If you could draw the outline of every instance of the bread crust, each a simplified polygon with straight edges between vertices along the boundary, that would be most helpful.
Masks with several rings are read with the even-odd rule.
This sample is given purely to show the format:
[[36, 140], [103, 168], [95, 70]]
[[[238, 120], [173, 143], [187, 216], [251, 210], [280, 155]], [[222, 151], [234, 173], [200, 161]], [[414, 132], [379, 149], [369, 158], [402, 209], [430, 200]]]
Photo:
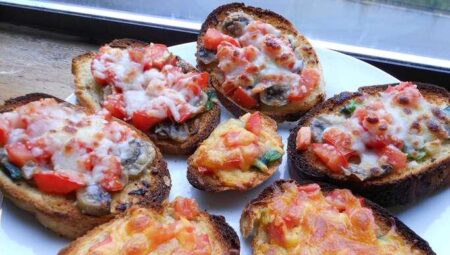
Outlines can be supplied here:
[[[296, 128], [292, 129], [288, 141], [288, 161], [291, 177], [302, 180], [307, 179], [332, 183], [332, 184], [349, 188], [378, 203], [384, 206], [391, 206], [411, 203], [424, 196], [433, 193], [442, 188], [447, 187], [450, 183], [450, 156], [442, 160], [433, 163], [419, 171], [401, 177], [396, 179], [390, 178], [390, 175], [365, 181], [360, 181], [359, 179], [331, 173], [332, 172], [326, 170], [322, 163], [310, 152], [297, 152], [295, 142], [297, 133], [300, 127], [307, 125], [317, 114], [326, 112], [330, 113], [335, 112], [348, 101], [365, 93], [372, 94], [383, 91], [390, 85], [398, 85], [396, 84], [381, 85], [362, 87], [356, 93], [344, 92], [339, 94], [319, 105], [314, 108], [300, 119]], [[417, 82], [414, 82], [427, 100], [442, 100], [450, 105], [450, 93], [443, 88], [434, 85]]]
[[[402, 222], [399, 219], [377, 204], [367, 199], [364, 199], [364, 206], [369, 208], [373, 211], [376, 223], [384, 230], [386, 231], [390, 229], [392, 225], [395, 225], [397, 233], [403, 237], [407, 244], [419, 250], [424, 254], [431, 255], [436, 254], [431, 248], [428, 243]], [[251, 201], [244, 209], [240, 220], [241, 232], [248, 236], [252, 231], [253, 227], [252, 214], [252, 208], [255, 206], [265, 206], [270, 200], [273, 197], [277, 194], [284, 191], [283, 184], [288, 183], [292, 183], [298, 185], [304, 185], [314, 183], [319, 184], [323, 193], [328, 193], [337, 188], [338, 187], [325, 183], [319, 182], [305, 181], [305, 180], [298, 182], [294, 180], [278, 180], [272, 185], [263, 190], [259, 196]], [[255, 240], [252, 240], [252, 248], [254, 248]], [[357, 193], [353, 195], [360, 197]]]
[[[262, 112], [279, 122], [286, 121], [294, 121], [296, 120], [315, 105], [325, 100], [324, 82], [322, 68], [318, 56], [309, 42], [303, 35], [299, 33], [292, 23], [282, 16], [269, 10], [248, 6], [242, 3], [233, 3], [222, 5], [211, 12], [203, 23], [197, 41], [197, 66], [199, 70], [210, 72], [210, 83], [216, 90], [218, 94], [218, 98], [227, 110], [237, 117], [249, 112], [258, 111]], [[295, 104], [291, 103], [282, 107], [267, 107], [263, 109], [247, 109], [241, 106], [225, 95], [221, 88], [221, 72], [217, 66], [217, 60], [207, 65], [200, 61], [199, 62], [198, 53], [203, 46], [203, 38], [208, 28], [216, 28], [227, 15], [231, 12], [237, 11], [241, 11], [257, 19], [263, 20], [285, 33], [291, 34], [295, 36], [297, 40], [302, 46], [302, 56], [309, 61], [305, 62], [305, 66], [314, 67], [319, 70], [321, 77], [320, 83], [313, 93], [310, 94], [311, 98], [301, 102], [301, 104]]]
[[[239, 238], [237, 234], [231, 226], [227, 224], [224, 217], [215, 215], [209, 214], [205, 211], [201, 212], [203, 219], [208, 221], [213, 227], [215, 237], [217, 238], [222, 245], [224, 250], [227, 252], [222, 255], [238, 255], [240, 252], [240, 243]], [[118, 215], [112, 220], [91, 230], [83, 236], [70, 243], [67, 247], [63, 248], [57, 255], [63, 255], [78, 254], [80, 247], [90, 242], [97, 235], [108, 229], [109, 226], [114, 223], [115, 220], [127, 217], [128, 215], [127, 213], [123, 213]], [[146, 208], [149, 210], [154, 210], [160, 213], [164, 212], [162, 206], [157, 206], [153, 205]]]
[[[149, 132], [145, 132], [150, 138], [161, 150], [164, 153], [179, 155], [189, 155], [196, 149], [199, 143], [205, 139], [220, 122], [220, 108], [218, 104], [214, 104], [211, 110], [202, 113], [186, 122], [190, 130], [194, 130], [187, 140], [181, 143], [168, 139], [159, 139], [156, 134]], [[92, 110], [97, 111], [101, 109], [101, 104], [103, 100], [103, 92], [101, 88], [95, 81], [91, 73], [90, 67], [92, 59], [96, 56], [96, 52], [89, 52], [76, 57], [72, 61], [72, 74], [74, 75], [75, 93], [80, 105], [84, 106]], [[131, 47], [140, 48], [147, 46], [148, 43], [132, 39], [117, 39], [108, 44], [110, 47], [123, 49]], [[182, 68], [183, 72], [197, 71], [194, 67], [177, 56], [178, 66]]]
[[[187, 178], [191, 185], [200, 190], [211, 192], [220, 192], [228, 190], [246, 191], [251, 189], [257, 186], [272, 176], [277, 170], [282, 161], [282, 158], [278, 160], [269, 167], [267, 173], [257, 173], [257, 177], [250, 187], [248, 186], [244, 188], [224, 186], [220, 180], [214, 175], [207, 175], [201, 174], [198, 170], [198, 168], [193, 166], [194, 159], [194, 155], [189, 157], [187, 162], [188, 164]], [[267, 127], [277, 132], [277, 125], [276, 121], [265, 115], [261, 114], [263, 122], [263, 126]], [[280, 140], [281, 142], [281, 138], [278, 134]]]
[[[114, 214], [122, 212], [133, 204], [160, 204], [168, 197], [171, 187], [170, 173], [160, 151], [155, 146], [156, 152], [156, 157], [152, 163], [138, 179], [131, 180], [122, 191], [113, 195], [113, 200], [111, 204], [111, 214], [102, 216], [93, 216], [82, 214], [76, 205], [75, 197], [53, 195], [43, 193], [36, 188], [23, 181], [14, 182], [2, 171], [0, 171], [0, 188], [6, 197], [19, 207], [34, 214], [35, 216], [42, 225], [62, 236], [72, 239], [82, 235], [87, 231], [98, 225], [108, 221], [113, 218]], [[0, 113], [11, 111], [20, 106], [43, 98], [53, 98], [60, 102], [64, 101], [49, 95], [39, 93], [35, 93], [7, 100], [4, 105], [0, 107]], [[138, 130], [130, 126], [138, 133], [140, 137], [148, 142], [153, 144], [147, 137]], [[115, 121], [123, 122], [116, 119]], [[80, 107], [71, 105], [73, 107]]]

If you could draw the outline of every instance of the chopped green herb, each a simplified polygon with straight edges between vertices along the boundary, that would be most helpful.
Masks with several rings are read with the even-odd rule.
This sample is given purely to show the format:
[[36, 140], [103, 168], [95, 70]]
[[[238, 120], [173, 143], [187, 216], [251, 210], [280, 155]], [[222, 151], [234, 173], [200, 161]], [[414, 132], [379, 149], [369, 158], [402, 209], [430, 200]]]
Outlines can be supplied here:
[[0, 162], [0, 167], [4, 173], [8, 175], [13, 181], [16, 181], [22, 179], [22, 176], [21, 169], [16, 166], [8, 161], [2, 160], [1, 164]]
[[413, 151], [407, 154], [408, 161], [409, 160], [414, 160], [418, 162], [423, 162], [427, 156], [427, 152], [423, 150], [419, 150], [417, 151]]
[[340, 112], [345, 115], [347, 116], [351, 116], [356, 109], [359, 105], [355, 100], [351, 100], [348, 104], [343, 107]]
[[206, 105], [206, 109], [207, 111], [211, 110], [218, 101], [217, 96], [215, 92], [216, 91], [210, 90], [208, 91], [207, 92], [208, 99]]
[[268, 169], [267, 165], [262, 162], [262, 161], [258, 159], [254, 162], [253, 166], [254, 166], [259, 170], [263, 172], [266, 172]]
[[283, 154], [276, 150], [270, 150], [264, 154], [260, 160], [266, 165], [281, 158]]

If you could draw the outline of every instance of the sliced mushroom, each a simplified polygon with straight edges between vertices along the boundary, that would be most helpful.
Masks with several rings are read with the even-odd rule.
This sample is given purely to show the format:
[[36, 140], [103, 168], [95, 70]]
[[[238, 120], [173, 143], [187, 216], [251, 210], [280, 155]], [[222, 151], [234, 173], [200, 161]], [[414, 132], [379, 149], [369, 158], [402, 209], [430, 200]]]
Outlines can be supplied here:
[[77, 205], [80, 210], [85, 214], [97, 216], [105, 215], [110, 213], [111, 195], [107, 191], [103, 190], [100, 186], [96, 185], [90, 185], [86, 187], [77, 191], [76, 195], [77, 199]]
[[290, 90], [289, 86], [285, 85], [274, 85], [261, 92], [260, 94], [260, 98], [261, 102], [267, 105], [272, 106], [283, 106], [287, 104], [288, 104], [288, 97]]
[[223, 31], [228, 34], [234, 37], [238, 37], [242, 35], [244, 32], [245, 27], [250, 23], [251, 18], [247, 15], [245, 13], [239, 12], [234, 12], [236, 13], [232, 13], [227, 17], [226, 17], [223, 23]]
[[207, 65], [213, 62], [217, 59], [216, 56], [216, 54], [212, 51], [208, 50], [203, 47], [200, 47], [196, 55], [197, 55], [197, 59], [201, 61], [202, 62]]
[[189, 129], [187, 124], [186, 123], [180, 124], [172, 122], [163, 122], [155, 127], [155, 134], [164, 139], [171, 139], [178, 142], [182, 142], [186, 141], [189, 137]]
[[155, 149], [147, 142], [140, 139], [132, 139], [129, 143], [118, 146], [118, 154], [126, 174], [130, 177], [135, 177], [139, 175], [154, 159], [156, 155]]

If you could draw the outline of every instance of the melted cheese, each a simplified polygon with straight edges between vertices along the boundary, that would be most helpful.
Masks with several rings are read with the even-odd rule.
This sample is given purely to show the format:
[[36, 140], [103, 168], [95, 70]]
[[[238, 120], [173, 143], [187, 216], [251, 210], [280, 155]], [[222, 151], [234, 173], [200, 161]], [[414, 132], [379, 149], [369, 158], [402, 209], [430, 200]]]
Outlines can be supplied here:
[[353, 254], [421, 254], [418, 250], [413, 249], [397, 232], [394, 224], [388, 232], [378, 225], [370, 208], [365, 207], [358, 198], [354, 197], [350, 191], [337, 189], [327, 195], [322, 194], [319, 186], [315, 184], [300, 187], [292, 183], [283, 183], [283, 192], [277, 193], [269, 199], [265, 200], [264, 205], [256, 206], [251, 209], [258, 227], [254, 241], [254, 254], [306, 254], [310, 255]]

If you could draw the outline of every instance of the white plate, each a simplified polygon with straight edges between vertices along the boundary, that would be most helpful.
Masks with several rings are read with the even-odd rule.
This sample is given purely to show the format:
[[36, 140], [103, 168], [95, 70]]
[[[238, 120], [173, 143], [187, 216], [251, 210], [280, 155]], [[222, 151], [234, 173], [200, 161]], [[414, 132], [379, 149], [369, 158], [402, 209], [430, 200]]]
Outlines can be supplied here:
[[[214, 214], [224, 215], [229, 223], [240, 236], [239, 227], [239, 221], [241, 212], [245, 205], [265, 188], [276, 180], [289, 177], [285, 155], [278, 172], [265, 183], [251, 191], [243, 193], [230, 192], [211, 194], [196, 190], [188, 182], [186, 178], [186, 157], [166, 156], [171, 175], [173, 181], [170, 199], [180, 196], [193, 197], [198, 201], [201, 207]], [[55, 254], [70, 241], [57, 237], [43, 227], [29, 214], [17, 208], [10, 202], [6, 200], [1, 221], [0, 234], [0, 255], [17, 254], [25, 255], [32, 254]], [[450, 254], [450, 247], [444, 242], [448, 240], [448, 228], [450, 224], [450, 188], [406, 208], [396, 208], [392, 211], [418, 234], [428, 241], [437, 254]], [[326, 88], [328, 97], [343, 91], [354, 91], [360, 86], [398, 82], [398, 80], [386, 73], [366, 63], [345, 55], [325, 49], [318, 48], [317, 51], [321, 60], [325, 76]], [[171, 47], [170, 50], [189, 62], [195, 65], [195, 42]], [[279, 131], [286, 146], [289, 128], [293, 125], [283, 124]], [[242, 254], [251, 254], [249, 247], [249, 242], [241, 238]], [[222, 109], [222, 121], [232, 116], [224, 109]], [[67, 101], [75, 102], [73, 95]]]

